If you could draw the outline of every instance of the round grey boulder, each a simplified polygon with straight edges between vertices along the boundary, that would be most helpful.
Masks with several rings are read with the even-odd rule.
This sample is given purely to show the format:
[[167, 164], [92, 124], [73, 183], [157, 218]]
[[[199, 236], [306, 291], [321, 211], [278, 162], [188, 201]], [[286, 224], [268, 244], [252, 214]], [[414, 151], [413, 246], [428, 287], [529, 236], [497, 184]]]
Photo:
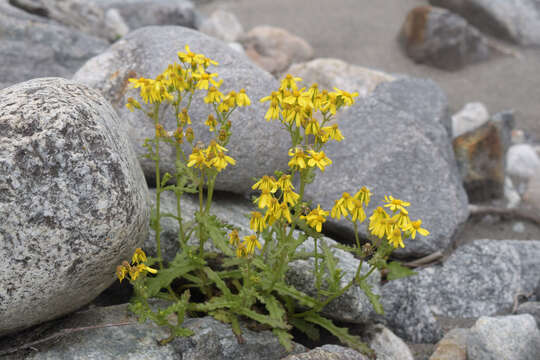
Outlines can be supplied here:
[[41, 78], [22, 83], [0, 90], [0, 225], [0, 256], [3, 260], [4, 271], [0, 272], [0, 336], [67, 314], [90, 302], [114, 281], [115, 268], [122, 260], [129, 259], [134, 249], [142, 244], [147, 235], [149, 215], [147, 187], [135, 155], [120, 127], [119, 120], [114, 110], [98, 92], [85, 86], [61, 78]]

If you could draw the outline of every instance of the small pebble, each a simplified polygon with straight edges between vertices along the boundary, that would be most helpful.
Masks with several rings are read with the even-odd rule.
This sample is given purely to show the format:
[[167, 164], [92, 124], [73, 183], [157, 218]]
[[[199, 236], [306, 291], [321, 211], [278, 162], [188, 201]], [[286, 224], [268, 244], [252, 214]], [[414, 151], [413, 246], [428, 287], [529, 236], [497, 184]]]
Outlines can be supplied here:
[[525, 230], [525, 226], [523, 222], [517, 222], [513, 225], [512, 229], [514, 232], [519, 233], [523, 233]]

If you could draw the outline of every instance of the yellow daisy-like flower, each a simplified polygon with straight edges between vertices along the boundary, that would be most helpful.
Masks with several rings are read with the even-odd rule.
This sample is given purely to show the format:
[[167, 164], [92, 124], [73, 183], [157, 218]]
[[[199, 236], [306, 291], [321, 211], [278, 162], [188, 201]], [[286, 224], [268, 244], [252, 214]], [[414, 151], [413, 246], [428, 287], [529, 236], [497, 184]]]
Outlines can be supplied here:
[[352, 209], [351, 214], [352, 218], [350, 219], [354, 222], [358, 220], [361, 224], [366, 218], [366, 215], [361, 201], [356, 199], [353, 199], [354, 208]]
[[237, 229], [233, 230], [229, 233], [229, 241], [230, 245], [237, 247], [240, 242], [238, 231]]
[[236, 161], [231, 157], [224, 154], [226, 153], [222, 152], [218, 152], [209, 162], [210, 166], [214, 167], [220, 172], [224, 169], [230, 164], [231, 165], [235, 165]]
[[303, 107], [299, 105], [287, 105], [283, 113], [284, 118], [286, 123], [290, 124], [293, 123], [299, 128], [302, 126], [305, 120], [306, 116], [305, 112]]
[[316, 136], [319, 135], [319, 134], [321, 130], [320, 129], [319, 123], [316, 118], [311, 118], [307, 123], [305, 129], [305, 134], [311, 134]]
[[403, 230], [409, 227], [410, 221], [408, 214], [409, 213], [404, 212], [401, 210], [391, 217], [396, 220], [396, 225]]
[[262, 209], [271, 205], [271, 199], [273, 199], [273, 196], [272, 196], [270, 191], [268, 190], [262, 190], [261, 194], [255, 201], [258, 205], [258, 207]]
[[215, 128], [218, 124], [217, 120], [215, 118], [212, 114], [210, 114], [204, 124], [208, 126], [209, 127], [209, 131], [211, 132], [215, 131]]
[[209, 156], [211, 154], [216, 156], [220, 153], [227, 152], [228, 150], [224, 147], [219, 144], [214, 140], [212, 140], [209, 145], [207, 149], [205, 151], [207, 156]]
[[381, 238], [385, 235], [387, 226], [386, 220], [390, 217], [382, 207], [377, 207], [374, 211], [372, 215], [369, 219], [370, 221], [368, 229], [371, 233], [379, 238]]
[[243, 237], [245, 247], [247, 256], [248, 255], [250, 255], [254, 253], [256, 247], [260, 249], [262, 248], [260, 243], [258, 240], [256, 235], [250, 235], [248, 236]]
[[403, 248], [405, 247], [403, 242], [402, 239], [401, 231], [400, 229], [396, 227], [388, 238], [389, 243], [395, 248], [399, 247], [398, 246]]
[[118, 265], [116, 269], [116, 274], [121, 284], [122, 281], [129, 272], [129, 268], [123, 265]]
[[421, 220], [417, 220], [409, 223], [409, 226], [405, 229], [403, 230], [410, 231], [412, 240], [413, 239], [415, 239], [416, 235], [417, 232], [421, 234], [422, 236], [426, 236], [430, 234], [428, 230], [421, 228], [422, 221]]
[[241, 107], [244, 106], [248, 106], [252, 103], [251, 102], [249, 98], [246, 93], [246, 90], [242, 88], [236, 96], [236, 104]]
[[260, 180], [255, 183], [252, 187], [253, 190], [266, 190], [272, 192], [270, 193], [274, 193], [278, 190], [278, 185], [275, 179], [271, 176], [264, 175]]
[[301, 218], [306, 220], [306, 221], [310, 227], [315, 228], [317, 232], [321, 232], [322, 228], [322, 224], [326, 221], [326, 217], [327, 217], [329, 213], [328, 212], [321, 209], [319, 204], [317, 208], [312, 210], [308, 215], [304, 216], [302, 214]]
[[220, 92], [216, 86], [211, 86], [213, 87], [210, 87], [207, 94], [204, 98], [205, 103], [216, 103], [214, 104], [220, 103], [220, 102], [224, 97], [224, 95]]
[[288, 204], [286, 202], [282, 202], [279, 206], [279, 216], [280, 218], [284, 218], [289, 222], [287, 223], [292, 223], [292, 220]]
[[355, 92], [351, 93], [338, 89], [334, 87], [334, 89], [337, 93], [342, 99], [344, 104], [347, 106], [354, 104], [354, 98], [359, 96], [358, 92]]
[[211, 166], [208, 162], [206, 157], [203, 151], [198, 148], [194, 148], [192, 154], [189, 155], [187, 166], [189, 167], [193, 167], [194, 166], [202, 170], [202, 169], [207, 168]]
[[283, 191], [292, 190], [294, 190], [294, 186], [292, 184], [291, 180], [291, 175], [283, 174], [277, 182], [278, 187]]
[[370, 201], [371, 196], [371, 192], [370, 191], [367, 187], [363, 186], [353, 197], [353, 198], [361, 201], [366, 206], [368, 206]]
[[283, 80], [281, 81], [280, 90], [290, 89], [293, 90], [297, 90], [297, 86], [296, 82], [298, 82], [302, 81], [302, 79], [298, 77], [293, 77], [291, 74], [287, 74]]
[[346, 217], [349, 215], [342, 199], [336, 199], [333, 207], [331, 210], [331, 217], [333, 218], [340, 219], [342, 215], [344, 217]]
[[136, 248], [136, 249], [132, 257], [132, 262], [133, 264], [137, 264], [142, 263], [147, 261], [147, 257], [143, 250], [140, 248]]
[[257, 211], [253, 211], [252, 213], [251, 211], [250, 227], [253, 231], [258, 232], [262, 232], [267, 226], [262, 214], [261, 213]]
[[383, 206], [385, 207], [389, 207], [391, 211], [396, 211], [400, 210], [402, 211], [406, 214], [408, 214], [407, 210], [404, 208], [410, 205], [410, 203], [408, 202], [403, 201], [399, 199], [394, 198], [391, 196], [385, 196], [384, 201], [388, 203]]
[[340, 130], [339, 129], [337, 124], [332, 124], [331, 126], [327, 126], [322, 128], [321, 131], [323, 133], [328, 137], [339, 142], [343, 140], [344, 138]]
[[191, 65], [193, 67], [200, 64], [204, 64], [206, 59], [203, 55], [194, 53], [191, 51], [188, 45], [185, 45], [185, 53], [183, 52], [179, 52], [177, 53], [178, 57], [183, 63]]
[[296, 205], [300, 197], [300, 195], [296, 193], [291, 189], [286, 189], [288, 190], [283, 190], [282, 195], [283, 193], [283, 202], [284, 202], [291, 205], [292, 206]]
[[268, 121], [276, 119], [279, 119], [280, 115], [280, 107], [279, 109], [278, 101], [274, 99], [272, 99], [271, 104], [267, 112], [266, 113], [264, 118]]
[[203, 71], [196, 73], [193, 74], [193, 78], [197, 80], [196, 88], [206, 90], [208, 90], [210, 85], [211, 84], [217, 87], [218, 85], [219, 87], [218, 82], [216, 82], [213, 78], [218, 76], [218, 74], [216, 73], [207, 73]]
[[294, 168], [304, 169], [307, 167], [307, 163], [308, 157], [301, 148], [295, 148], [294, 150], [292, 149], [289, 150], [288, 155], [292, 157], [288, 164], [289, 167]]
[[308, 161], [308, 165], [311, 167], [317, 166], [323, 173], [324, 171], [326, 166], [332, 165], [332, 161], [327, 157], [323, 151], [318, 152], [312, 151], [314, 150], [309, 150], [308, 152], [310, 156], [310, 158]]
[[129, 110], [132, 112], [135, 110], [133, 109], [141, 109], [141, 106], [139, 102], [131, 97], [129, 97], [126, 106], [128, 109]]
[[179, 120], [181, 125], [184, 126], [187, 124], [192, 124], [190, 117], [188, 113], [188, 109], [186, 108], [182, 108], [178, 115]]

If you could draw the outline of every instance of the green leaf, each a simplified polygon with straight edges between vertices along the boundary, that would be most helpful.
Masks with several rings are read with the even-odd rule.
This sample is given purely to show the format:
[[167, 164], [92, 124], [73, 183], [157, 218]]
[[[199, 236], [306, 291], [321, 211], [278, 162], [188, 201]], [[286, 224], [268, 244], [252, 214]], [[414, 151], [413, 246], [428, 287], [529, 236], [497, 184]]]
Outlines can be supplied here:
[[304, 320], [300, 318], [296, 318], [292, 317], [289, 320], [290, 323], [299, 330], [306, 334], [310, 340], [315, 341], [319, 340], [320, 336], [320, 333], [318, 328], [313, 325], [313, 324]]
[[366, 279], [363, 279], [359, 281], [359, 286], [363, 291], [365, 293], [377, 314], [384, 314], [384, 310], [380, 302], [379, 301], [380, 295], [377, 295], [373, 293], [371, 288]]
[[290, 327], [286, 322], [281, 319], [275, 319], [267, 315], [261, 314], [247, 308], [241, 307], [237, 309], [236, 308], [236, 312], [240, 314], [248, 317], [262, 324], [270, 325], [272, 328], [278, 328], [288, 330]]
[[281, 329], [273, 329], [272, 332], [277, 336], [279, 341], [288, 352], [292, 351], [293, 347], [292, 342], [293, 337], [288, 331]]
[[277, 291], [281, 295], [286, 296], [290, 296], [296, 300], [302, 305], [312, 308], [317, 306], [318, 302], [313, 298], [291, 286], [287, 285], [282, 282], [278, 282], [274, 285], [273, 290]]
[[349, 334], [348, 329], [339, 327], [335, 325], [332, 321], [323, 317], [318, 314], [310, 313], [303, 319], [305, 320], [318, 325], [324, 328], [337, 337], [341, 341], [346, 344], [350, 347], [368, 356], [373, 356], [374, 354], [373, 350], [370, 349], [367, 344], [363, 343], [359, 337]]
[[388, 272], [387, 277], [388, 280], [393, 280], [397, 279], [414, 275], [418, 275], [416, 274], [418, 273], [408, 268], [401, 265], [402, 264], [396, 261], [391, 261], [393, 262], [388, 263], [387, 268]]
[[286, 314], [285, 310], [282, 305], [274, 296], [270, 294], [266, 295], [265, 294], [257, 295], [257, 299], [263, 303], [268, 311], [271, 318], [282, 320], [284, 319]]
[[216, 296], [206, 302], [201, 304], [195, 303], [191, 304], [193, 310], [198, 311], [205, 312], [209, 312], [214, 311], [219, 309], [232, 308], [237, 306], [238, 301], [230, 300], [223, 296]]
[[231, 297], [231, 293], [230, 290], [225, 283], [216, 272], [214, 272], [211, 268], [207, 267], [204, 267], [203, 270], [205, 272], [209, 279], [215, 283], [217, 288], [227, 297]]
[[188, 273], [198, 268], [201, 266], [186, 258], [185, 252], [176, 255], [175, 259], [169, 263], [169, 267], [158, 271], [155, 277], [147, 277], [147, 291], [149, 297], [155, 296], [163, 288], [167, 288], [171, 284], [174, 279], [179, 278]]

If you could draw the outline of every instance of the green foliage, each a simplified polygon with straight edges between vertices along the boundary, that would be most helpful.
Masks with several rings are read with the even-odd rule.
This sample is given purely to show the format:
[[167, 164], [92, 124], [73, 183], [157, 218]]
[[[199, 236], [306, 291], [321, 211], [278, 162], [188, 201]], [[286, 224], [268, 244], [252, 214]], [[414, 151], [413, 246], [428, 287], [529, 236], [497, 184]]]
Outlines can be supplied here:
[[[220, 321], [230, 324], [239, 341], [243, 341], [241, 322], [256, 323], [263, 329], [270, 329], [288, 351], [292, 349], [292, 336], [289, 331], [294, 326], [312, 339], [319, 339], [319, 328], [324, 328], [346, 344], [369, 355], [374, 353], [359, 339], [320, 314], [326, 306], [354, 286], [363, 290], [378, 314], [384, 313], [378, 295], [373, 292], [367, 280], [374, 271], [386, 269], [389, 280], [415, 274], [395, 262], [386, 263], [395, 247], [403, 246], [403, 237], [429, 234], [420, 227], [421, 221], [411, 221], [405, 208], [409, 203], [390, 197], [384, 199], [391, 214], [380, 206], [370, 218], [369, 230], [373, 237], [362, 246], [358, 234], [358, 224], [364, 222], [371, 193], [364, 186], [353, 196], [346, 193], [337, 201], [330, 215], [338, 219], [343, 217], [354, 225], [355, 245], [336, 245], [360, 259], [356, 272], [347, 282], [333, 251], [322, 238], [321, 229], [329, 213], [318, 206], [314, 208], [304, 198], [305, 187], [313, 181], [318, 171], [332, 164], [322, 150], [328, 141], [340, 141], [344, 138], [332, 118], [339, 109], [353, 104], [357, 93], [320, 91], [315, 83], [308, 90], [298, 89], [296, 82], [301, 80], [288, 75], [283, 79], [280, 89], [260, 101], [271, 103], [265, 119], [280, 121], [291, 137], [289, 172], [276, 172], [277, 180], [271, 175], [257, 179], [253, 189], [262, 192], [255, 200], [259, 210], [251, 213], [250, 226], [254, 234], [240, 239], [237, 230], [210, 212], [216, 178], [222, 170], [236, 162], [226, 154], [232, 126], [230, 116], [237, 108], [250, 105], [250, 100], [243, 89], [223, 95], [219, 90], [221, 83], [207, 69], [216, 63], [203, 55], [192, 53], [186, 45], [186, 52], [179, 52], [180, 64], [174, 63], [155, 79], [129, 79], [135, 88], [139, 88], [144, 105], [130, 97], [127, 106], [130, 110], [141, 110], [155, 123], [155, 138], [145, 140], [146, 157], [155, 162], [156, 198], [149, 225], [156, 233], [157, 257], [148, 259], [141, 249], [136, 250], [131, 264], [126, 261], [116, 269], [121, 282], [126, 276], [134, 286], [135, 294], [130, 308], [142, 322], [149, 320], [170, 329], [171, 336], [159, 342], [165, 344], [176, 336], [190, 336], [192, 331], [181, 326], [186, 315], [208, 314]], [[204, 122], [214, 137], [207, 145], [201, 144], [190, 125], [192, 120], [189, 115], [192, 98], [204, 90], [204, 100], [214, 112]], [[163, 260], [161, 249], [161, 220], [164, 216], [178, 222], [179, 253], [167, 265]], [[292, 261], [305, 260], [313, 264], [314, 293], [305, 293], [288, 282], [286, 277]], [[192, 221], [185, 221], [182, 212], [182, 198], [185, 193], [198, 195], [199, 205]], [[174, 173], [160, 174], [160, 150], [168, 146], [176, 156]], [[160, 124], [160, 106], [165, 103], [173, 109], [177, 127], [168, 131]], [[163, 212], [160, 207], [161, 197], [167, 191], [176, 196], [176, 213]], [[160, 303], [151, 305], [150, 298], [157, 298], [169, 304], [162, 309]], [[313, 249], [307, 252], [302, 244], [313, 240]], [[299, 180], [298, 193], [293, 185], [295, 177]], [[363, 272], [364, 263], [370, 270]], [[208, 251], [209, 246], [217, 251]]]
[[393, 280], [414, 275], [418, 274], [414, 271], [408, 268], [401, 265], [402, 264], [396, 261], [393, 261], [388, 263], [387, 268], [388, 273], [387, 274], [387, 280]]

